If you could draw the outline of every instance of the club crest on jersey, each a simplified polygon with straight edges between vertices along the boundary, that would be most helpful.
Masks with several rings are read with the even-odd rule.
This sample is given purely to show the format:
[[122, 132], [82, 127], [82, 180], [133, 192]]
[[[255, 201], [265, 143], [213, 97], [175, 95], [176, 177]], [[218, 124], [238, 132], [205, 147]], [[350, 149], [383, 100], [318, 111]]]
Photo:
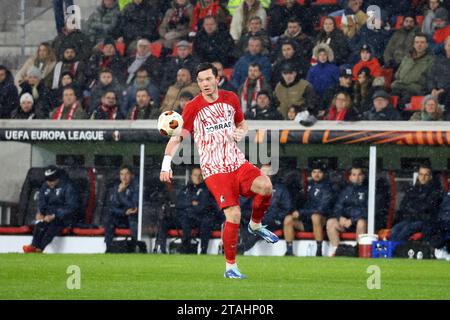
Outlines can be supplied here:
[[224, 130], [232, 127], [232, 122], [230, 121], [225, 121], [227, 122], [223, 122], [204, 127], [206, 128], [205, 129], [207, 134], [212, 134], [219, 131], [223, 131]]
[[220, 202], [223, 203], [225, 202], [225, 198], [222, 194], [220, 197]]

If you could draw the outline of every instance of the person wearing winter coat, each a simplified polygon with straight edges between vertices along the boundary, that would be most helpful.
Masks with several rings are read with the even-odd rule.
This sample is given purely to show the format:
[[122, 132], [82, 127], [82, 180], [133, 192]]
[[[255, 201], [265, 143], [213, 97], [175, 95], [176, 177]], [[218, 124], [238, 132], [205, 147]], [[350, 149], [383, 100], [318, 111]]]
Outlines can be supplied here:
[[188, 37], [195, 37], [196, 33], [201, 30], [204, 20], [208, 16], [215, 16], [216, 20], [219, 25], [225, 25], [226, 21], [226, 15], [218, 0], [204, 0], [196, 2], [198, 3], [194, 6], [192, 23], [191, 26], [191, 30]]
[[50, 96], [49, 92], [45, 85], [41, 79], [41, 71], [37, 67], [33, 67], [28, 70], [26, 80], [21, 83], [19, 87], [19, 93], [21, 96], [26, 93], [30, 93], [33, 98], [33, 108], [37, 118], [44, 119], [48, 119], [50, 111], [51, 111]]
[[287, 63], [292, 65], [300, 76], [304, 77], [307, 75], [310, 65], [309, 61], [304, 59], [299, 52], [300, 49], [295, 41], [291, 39], [285, 39], [281, 45], [281, 50], [279, 56], [275, 62], [272, 67], [272, 86], [275, 87], [278, 82], [282, 80], [282, 74], [281, 70], [283, 65]]
[[363, 1], [355, 0], [349, 0], [343, 14], [342, 21], [342, 30], [344, 35], [349, 39], [351, 39], [357, 35], [359, 31], [367, 22], [368, 16], [363, 12], [362, 7]]
[[374, 79], [369, 68], [365, 67], [360, 69], [357, 76], [357, 80], [355, 82], [353, 90], [354, 95], [353, 96], [353, 105], [361, 111], [362, 113], [369, 110], [372, 103], [372, 97], [374, 93], [372, 89], [373, 89], [373, 83]]
[[131, 84], [135, 77], [138, 70], [142, 67], [146, 68], [150, 74], [150, 79], [156, 83], [160, 83], [162, 79], [162, 75], [163, 73], [161, 61], [157, 57], [153, 56], [150, 50], [150, 43], [146, 38], [138, 40], [137, 45], [137, 50], [136, 54], [130, 57], [126, 60], [127, 72], [127, 78], [126, 83], [127, 85]]
[[413, 46], [415, 34], [418, 33], [419, 28], [417, 26], [416, 20], [415, 16], [411, 15], [405, 15], [402, 26], [399, 30], [395, 31], [390, 39], [386, 48], [383, 55], [384, 62], [386, 66], [396, 69], [400, 64], [402, 60], [409, 52]]
[[270, 25], [269, 30], [271, 38], [279, 37], [286, 29], [287, 25], [287, 21], [293, 18], [298, 21], [302, 21], [304, 28], [305, 33], [309, 34], [314, 31], [313, 29], [312, 18], [310, 15], [310, 11], [312, 0], [307, 0], [303, 2], [305, 3], [301, 5], [295, 0], [286, 0], [283, 2], [276, 2], [272, 1], [273, 3], [268, 11], [268, 15], [270, 18]]
[[67, 48], [73, 48], [77, 53], [78, 60], [84, 63], [89, 59], [92, 53], [93, 45], [88, 36], [74, 25], [67, 23], [67, 24], [62, 33], [57, 36], [52, 42], [52, 46], [55, 52], [56, 58], [58, 60], [62, 60], [64, 57], [64, 53]]
[[201, 29], [195, 36], [193, 44], [193, 51], [195, 56], [200, 60], [204, 62], [210, 62], [219, 61], [226, 66], [230, 66], [233, 60], [232, 56], [234, 44], [232, 39], [227, 30], [219, 25], [215, 17], [210, 16], [205, 18]]
[[20, 106], [19, 100], [18, 91], [14, 83], [14, 78], [10, 71], [4, 66], [0, 64], [0, 119], [9, 119], [11, 115], [11, 112], [15, 109]]
[[195, 96], [200, 92], [198, 85], [192, 81], [191, 75], [188, 69], [183, 68], [178, 70], [176, 82], [171, 86], [169, 88], [161, 105], [160, 111], [163, 112], [168, 111], [172, 111], [180, 108], [180, 95], [184, 92], [188, 92]]
[[92, 120], [120, 120], [125, 118], [120, 109], [118, 105], [117, 100], [116, 93], [111, 90], [104, 92], [101, 98], [101, 103], [96, 108], [93, 112], [90, 118]]
[[136, 91], [136, 105], [131, 108], [128, 114], [127, 118], [130, 120], [139, 120], [158, 119], [160, 115], [159, 108], [155, 106], [147, 89], [143, 88]]
[[422, 107], [421, 111], [415, 113], [411, 116], [410, 121], [440, 121], [444, 120], [443, 112], [439, 105], [438, 99], [430, 95], [424, 97], [422, 104]]
[[49, 43], [45, 42], [39, 44], [37, 51], [35, 55], [27, 59], [23, 66], [17, 72], [15, 76], [15, 83], [17, 87], [24, 81], [27, 76], [28, 70], [33, 66], [38, 68], [41, 72], [42, 79], [46, 77], [52, 72], [54, 67], [56, 63], [56, 57], [52, 47]]
[[29, 93], [25, 93], [20, 96], [20, 106], [11, 112], [11, 119], [22, 120], [30, 120], [37, 119], [35, 110], [34, 105], [34, 100], [31, 94]]
[[401, 121], [402, 119], [400, 114], [391, 104], [389, 100], [389, 95], [384, 91], [376, 91], [372, 98], [373, 100], [373, 106], [370, 110], [363, 113], [362, 120], [371, 121]]
[[333, 63], [334, 59], [334, 55], [333, 52], [329, 46], [325, 44], [320, 44], [314, 48], [313, 55], [317, 60], [317, 64], [309, 69], [306, 79], [313, 87], [318, 96], [322, 96], [329, 88], [333, 87], [337, 84], [339, 80], [339, 76], [340, 72], [338, 67]]
[[148, 92], [153, 105], [159, 109], [161, 104], [160, 97], [160, 91], [150, 78], [149, 73], [146, 68], [141, 68], [136, 72], [136, 77], [131, 86], [127, 89], [124, 97], [124, 101], [121, 105], [123, 114], [127, 114], [130, 110], [136, 103], [136, 94], [139, 89], [146, 89]]
[[450, 36], [444, 41], [444, 54], [436, 56], [435, 60], [431, 68], [427, 84], [428, 92], [431, 92], [431, 95], [438, 99], [439, 103], [445, 105], [446, 112], [450, 111]]
[[442, 200], [442, 191], [438, 183], [433, 178], [432, 168], [428, 164], [423, 164], [419, 167], [417, 179], [414, 184], [406, 190], [404, 197], [395, 216], [395, 222], [391, 232], [390, 241], [407, 241], [413, 233], [423, 232], [425, 239], [429, 238], [433, 229], [433, 225], [437, 222], [439, 209], [440, 204]]
[[341, 92], [336, 94], [330, 106], [327, 111], [325, 116], [323, 120], [328, 121], [354, 121], [358, 120], [359, 116], [358, 112], [353, 108], [351, 98], [349, 94], [345, 92]]
[[235, 42], [238, 42], [243, 32], [247, 26], [249, 21], [251, 17], [257, 16], [261, 18], [262, 22], [263, 28], [266, 29], [267, 21], [267, 14], [265, 9], [259, 0], [244, 0], [235, 11], [231, 21], [230, 30], [230, 34], [232, 38]]
[[189, 0], [172, 0], [171, 8], [167, 10], [161, 23], [158, 30], [160, 36], [160, 40], [165, 48], [169, 49], [173, 49], [174, 45], [188, 36], [190, 28], [192, 22], [193, 12], [193, 7]]
[[222, 90], [231, 91], [236, 93], [237, 91], [237, 89], [233, 86], [231, 84], [227, 77], [224, 74], [224, 68], [222, 63], [218, 61], [214, 61], [216, 62], [211, 63], [215, 66], [218, 71], [218, 77], [219, 79], [218, 88]]
[[432, 36], [435, 30], [434, 19], [435, 19], [436, 11], [441, 8], [443, 8], [442, 5], [442, 1], [436, 0], [429, 0], [428, 3], [428, 7], [424, 15], [424, 18], [421, 31], [428, 36]]
[[413, 49], [411, 50], [410, 54], [404, 57], [395, 75], [395, 80], [392, 84], [392, 94], [399, 96], [403, 102], [409, 102], [411, 96], [418, 96], [426, 93], [427, 85], [427, 77], [435, 59], [432, 53], [428, 49], [427, 37], [423, 34], [415, 34]]
[[361, 69], [366, 68], [370, 69], [370, 75], [375, 78], [381, 76], [382, 68], [378, 59], [373, 55], [373, 51], [370, 45], [366, 44], [363, 44], [360, 49], [360, 60], [354, 65], [353, 70], [354, 80], [357, 80], [357, 76], [358, 76]]
[[315, 41], [315, 45], [318, 45], [322, 43], [327, 44], [332, 50], [334, 54], [334, 59], [336, 64], [340, 65], [344, 63], [348, 60], [350, 52], [347, 39], [342, 32], [342, 31], [337, 28], [336, 21], [331, 17], [327, 17], [324, 21], [323, 28], [318, 34]]
[[322, 113], [317, 114], [319, 117], [323, 117], [326, 111], [329, 107], [331, 105], [332, 101], [337, 93], [341, 92], [345, 92], [350, 96], [353, 102], [354, 96], [354, 89], [353, 84], [354, 86], [352, 70], [353, 69], [347, 68], [340, 70], [339, 82], [336, 86], [329, 88], [322, 97], [321, 101], [322, 101], [321, 107]]
[[271, 91], [271, 86], [264, 78], [261, 71], [261, 67], [256, 63], [253, 63], [249, 65], [248, 76], [243, 85], [239, 88], [238, 92], [238, 96], [240, 97], [242, 111], [245, 113], [252, 107], [256, 106], [258, 93], [262, 91]]
[[247, 26], [239, 40], [236, 44], [234, 52], [234, 55], [237, 59], [244, 55], [247, 48], [249, 39], [253, 37], [257, 37], [261, 39], [263, 47], [262, 53], [265, 55], [269, 55], [272, 49], [272, 45], [271, 40], [266, 30], [263, 27], [262, 20], [259, 16], [255, 16], [250, 18]]
[[252, 120], [283, 120], [282, 115], [277, 111], [275, 106], [272, 104], [272, 100], [270, 92], [265, 91], [260, 91], [257, 96], [256, 101], [256, 105], [250, 108], [245, 114], [245, 119]]
[[262, 45], [262, 41], [258, 38], [251, 38], [249, 41], [248, 52], [237, 61], [234, 67], [231, 83], [235, 88], [239, 88], [245, 81], [247, 77], [249, 65], [252, 63], [257, 63], [261, 66], [261, 70], [265, 79], [270, 82], [271, 76], [271, 65], [270, 61], [268, 57], [262, 54], [263, 49]]
[[74, 88], [70, 87], [66, 87], [63, 92], [63, 100], [62, 104], [52, 111], [50, 115], [50, 119], [55, 120], [79, 120], [88, 119], [88, 115], [86, 113], [83, 109], [80, 102], [77, 99], [76, 93]]
[[118, 4], [116, 0], [102, 0], [102, 2], [89, 17], [86, 23], [85, 32], [93, 44], [98, 44], [106, 38], [112, 35], [113, 31], [117, 25], [120, 12]]

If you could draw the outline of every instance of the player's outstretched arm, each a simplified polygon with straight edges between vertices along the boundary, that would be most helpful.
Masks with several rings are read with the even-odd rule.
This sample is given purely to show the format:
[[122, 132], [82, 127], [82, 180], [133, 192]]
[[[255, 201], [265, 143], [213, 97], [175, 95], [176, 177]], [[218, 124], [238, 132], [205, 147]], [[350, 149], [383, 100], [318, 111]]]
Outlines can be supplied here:
[[171, 167], [171, 163], [174, 156], [178, 150], [181, 143], [186, 135], [190, 135], [188, 131], [183, 129], [182, 133], [178, 136], [171, 137], [167, 145], [165, 151], [160, 175], [160, 179], [162, 182], [171, 183], [172, 181], [173, 175]]

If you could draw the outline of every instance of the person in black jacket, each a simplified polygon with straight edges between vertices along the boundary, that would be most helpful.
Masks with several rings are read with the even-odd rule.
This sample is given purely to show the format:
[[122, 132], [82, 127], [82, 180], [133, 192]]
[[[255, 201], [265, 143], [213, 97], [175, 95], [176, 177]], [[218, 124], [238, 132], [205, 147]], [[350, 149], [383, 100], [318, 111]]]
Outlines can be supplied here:
[[236, 93], [238, 91], [237, 90], [226, 77], [225, 75], [224, 77], [224, 68], [222, 63], [218, 61], [216, 61], [212, 63], [217, 69], [218, 73], [219, 81], [218, 85], [219, 89], [224, 90], [231, 91]]
[[38, 199], [38, 211], [36, 215], [36, 222], [33, 234], [33, 239], [31, 245], [27, 245], [23, 246], [24, 253], [43, 252], [46, 247], [61, 231], [65, 227], [70, 227], [76, 218], [77, 212], [79, 209], [79, 196], [71, 181], [64, 175], [62, 171], [55, 166], [49, 166], [45, 171], [45, 181], [40, 189]]
[[176, 207], [178, 216], [183, 230], [182, 243], [183, 247], [182, 251], [185, 253], [190, 253], [188, 248], [191, 240], [191, 233], [194, 228], [200, 228], [201, 248], [201, 254], [206, 254], [207, 252], [209, 240], [214, 226], [218, 219], [219, 213], [212, 196], [208, 190], [204, 182], [200, 168], [194, 168], [191, 173], [191, 181], [178, 195]]
[[256, 105], [250, 108], [245, 114], [245, 118], [249, 120], [283, 120], [283, 118], [276, 108], [272, 103], [271, 94], [267, 91], [263, 91], [258, 92], [256, 100]]
[[109, 202], [108, 213], [104, 222], [105, 232], [106, 253], [110, 252], [111, 246], [113, 241], [115, 228], [130, 228], [132, 236], [131, 237], [132, 241], [130, 247], [136, 245], [138, 230], [138, 217], [139, 195], [139, 184], [138, 179], [135, 179], [132, 169], [126, 165], [122, 165], [119, 170], [120, 176], [120, 181], [114, 184], [109, 193]]
[[25, 80], [19, 85], [20, 91], [21, 96], [26, 93], [32, 94], [33, 100], [33, 106], [36, 114], [36, 118], [43, 119], [48, 119], [51, 110], [49, 92], [41, 78], [42, 73], [38, 68], [33, 66], [27, 72], [27, 76]]
[[334, 192], [332, 184], [326, 176], [326, 165], [320, 162], [315, 162], [311, 168], [311, 183], [309, 183], [307, 191], [307, 200], [303, 207], [296, 210], [291, 214], [286, 216], [284, 220], [284, 226], [283, 230], [287, 246], [286, 256], [293, 256], [293, 241], [295, 237], [295, 230], [308, 231], [313, 231], [317, 246], [316, 256], [322, 256], [322, 243], [324, 239], [324, 228], [326, 223], [326, 219], [331, 215], [334, 202]]
[[335, 204], [332, 215], [327, 222], [327, 234], [330, 241], [331, 249], [329, 253], [330, 256], [334, 255], [340, 241], [340, 233], [345, 232], [356, 232], [358, 235], [361, 234], [367, 233], [368, 205], [368, 186], [365, 173], [361, 167], [354, 165], [351, 170], [349, 178], [350, 182], [339, 195]]
[[200, 32], [196, 36], [193, 43], [193, 51], [196, 56], [204, 62], [210, 62], [219, 61], [226, 67], [230, 66], [233, 61], [232, 57], [234, 45], [233, 40], [227, 30], [219, 26], [214, 16], [207, 16], [204, 20], [203, 26]]
[[438, 218], [439, 207], [442, 200], [442, 191], [439, 185], [433, 179], [432, 170], [430, 166], [426, 164], [422, 164], [419, 168], [417, 180], [414, 185], [408, 188], [397, 212], [395, 219], [395, 223], [392, 229], [390, 241], [407, 241], [413, 233], [423, 232], [425, 237], [429, 239], [437, 222]]
[[305, 32], [310, 33], [314, 31], [313, 28], [311, 12], [312, 12], [310, 8], [312, 0], [306, 0], [302, 6], [294, 0], [286, 0], [283, 4], [278, 1], [272, 1], [271, 9], [267, 12], [270, 18], [270, 29], [269, 27], [271, 37], [277, 37], [281, 35], [286, 29], [287, 25], [287, 21], [291, 19], [295, 19], [303, 22]]
[[0, 64], [0, 119], [9, 119], [13, 110], [19, 107], [19, 98], [17, 89], [14, 83], [14, 78], [10, 71], [4, 66]]
[[345, 68], [340, 70], [339, 82], [336, 86], [329, 89], [325, 92], [322, 98], [322, 107], [323, 111], [318, 114], [319, 117], [325, 115], [325, 111], [330, 107], [333, 100], [336, 94], [340, 92], [345, 92], [350, 95], [352, 102], [354, 99], [353, 74], [351, 68]]
[[28, 120], [36, 119], [36, 113], [34, 105], [34, 101], [33, 96], [29, 93], [25, 93], [21, 95], [20, 100], [20, 106], [14, 110], [11, 114], [11, 119], [15, 119]]
[[117, 103], [117, 98], [115, 90], [108, 90], [103, 93], [101, 100], [101, 103], [94, 111], [91, 116], [91, 120], [118, 120], [126, 118], [122, 113]]
[[373, 121], [401, 121], [402, 119], [400, 114], [391, 104], [389, 100], [389, 95], [384, 91], [379, 91], [375, 92], [372, 98], [373, 102], [373, 106], [370, 110], [363, 113], [362, 120]]
[[[292, 201], [291, 196], [286, 186], [275, 177], [269, 164], [266, 164], [261, 166], [261, 172], [270, 178], [273, 184], [273, 190], [271, 203], [261, 223], [266, 226], [271, 231], [279, 230], [283, 228], [283, 222], [286, 216], [292, 212]], [[243, 205], [242, 214], [241, 225], [246, 229], [251, 218], [252, 199], [241, 199], [240, 203]], [[241, 232], [242, 243], [239, 251], [244, 252], [251, 249], [259, 239], [245, 230]]]

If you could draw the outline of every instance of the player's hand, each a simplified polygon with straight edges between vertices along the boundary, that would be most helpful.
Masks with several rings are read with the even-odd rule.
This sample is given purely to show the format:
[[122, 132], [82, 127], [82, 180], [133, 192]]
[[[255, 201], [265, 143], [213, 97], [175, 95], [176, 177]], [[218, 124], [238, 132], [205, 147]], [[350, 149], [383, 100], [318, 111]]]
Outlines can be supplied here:
[[55, 217], [54, 213], [53, 215], [47, 215], [44, 217], [44, 221], [47, 223], [48, 223], [52, 222], [55, 218]]
[[351, 219], [343, 218], [345, 217], [340, 217], [339, 222], [340, 226], [346, 228], [350, 228], [352, 224], [352, 223]]
[[126, 211], [126, 215], [128, 216], [134, 214], [136, 214], [138, 210], [137, 208], [130, 208]]
[[245, 136], [246, 135], [246, 131], [242, 130], [244, 129], [237, 128], [233, 133], [233, 137], [236, 142], [240, 142]]
[[173, 175], [173, 174], [172, 170], [168, 171], [161, 171], [160, 176], [160, 181], [166, 183], [172, 183]]

